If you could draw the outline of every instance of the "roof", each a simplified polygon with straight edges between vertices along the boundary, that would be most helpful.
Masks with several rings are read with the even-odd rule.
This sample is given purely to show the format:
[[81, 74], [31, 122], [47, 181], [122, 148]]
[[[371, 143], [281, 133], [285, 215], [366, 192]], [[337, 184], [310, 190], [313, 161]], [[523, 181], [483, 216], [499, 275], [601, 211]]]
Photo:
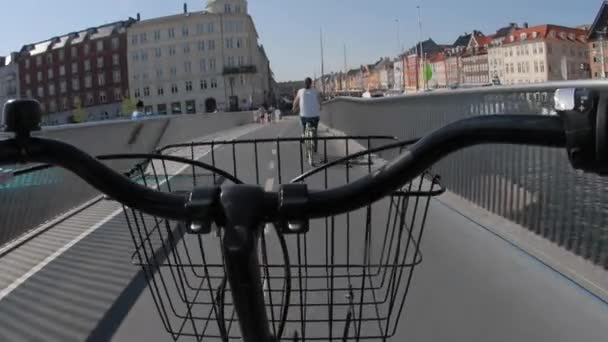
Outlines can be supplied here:
[[121, 30], [135, 22], [135, 19], [130, 18], [125, 21], [120, 21], [76, 32], [72, 32], [61, 36], [51, 38], [46, 40], [31, 44], [24, 45], [21, 50], [22, 53], [28, 53], [32, 56], [44, 53], [52, 49], [58, 49], [69, 45], [78, 44], [86, 40], [94, 40], [111, 36], [116, 30]]
[[527, 28], [521, 28], [516, 30], [504, 39], [503, 44], [510, 44], [519, 42], [523, 40], [529, 41], [540, 40], [556, 40], [577, 42], [582, 44], [586, 43], [587, 35], [587, 31], [574, 28], [548, 24], [546, 25], [540, 25]]
[[517, 24], [515, 23], [510, 23], [509, 25], [498, 29], [494, 35], [493, 39], [502, 38], [506, 37], [507, 36], [511, 33], [511, 31], [518, 28]]
[[438, 52], [442, 50], [442, 48], [438, 45], [431, 39], [430, 38], [426, 40], [418, 43], [403, 54], [404, 56], [414, 55], [414, 54], [420, 57], [420, 45], [422, 45], [422, 51], [426, 54], [430, 55], [434, 53]]
[[606, 0], [602, 2], [602, 4], [590, 29], [588, 35], [588, 39], [592, 40], [597, 39], [598, 31], [604, 30], [608, 24], [608, 1]]
[[440, 61], [445, 61], [446, 59], [445, 55], [442, 53], [438, 53], [433, 55], [429, 58], [429, 62], [433, 63], [442, 62]]
[[463, 35], [459, 36], [452, 46], [453, 47], [463, 46], [467, 46], [470, 40], [471, 36], [471, 34], [470, 33], [466, 33]]
[[490, 44], [490, 43], [494, 38], [496, 36], [492, 35], [487, 36], [481, 35], [480, 36], [476, 36], [475, 38], [478, 44], [482, 46]]

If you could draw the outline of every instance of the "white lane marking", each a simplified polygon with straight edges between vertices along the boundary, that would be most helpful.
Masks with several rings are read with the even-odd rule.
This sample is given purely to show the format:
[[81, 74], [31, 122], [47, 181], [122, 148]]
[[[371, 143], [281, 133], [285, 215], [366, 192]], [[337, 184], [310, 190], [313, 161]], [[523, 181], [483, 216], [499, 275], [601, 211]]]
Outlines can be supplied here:
[[10, 294], [14, 290], [39, 271], [62, 254], [86, 237], [121, 213], [124, 209], [120, 208], [82, 233], [74, 239], [56, 251], [19, 278], [14, 281], [0, 292], [0, 301]]
[[[266, 180], [265, 187], [264, 186], [265, 191], [272, 191], [274, 186], [274, 178], [270, 178]], [[267, 235], [270, 233], [272, 228], [270, 223], [267, 223], [265, 226], [264, 230], [264, 234]]]
[[274, 161], [270, 161], [269, 165], [269, 169], [272, 170], [276, 169], [275, 168], [275, 163]]
[[[69, 249], [105, 224], [123, 212], [122, 206], [121, 208], [116, 210], [100, 221], [83, 232], [75, 238], [46, 258], [27, 272], [0, 291], [0, 302], [13, 291], [30, 278]], [[181, 173], [191, 166], [185, 165], [172, 176], [162, 180], [159, 184], [161, 186], [165, 184], [168, 180]], [[229, 139], [236, 139], [244, 135], [251, 133], [259, 128], [259, 127], [250, 131], [244, 131], [235, 136]], [[271, 190], [274, 184], [274, 179], [269, 179], [270, 183], [266, 183], [270, 185]], [[199, 159], [210, 153], [211, 149], [208, 150]], [[220, 148], [222, 146], [215, 146], [214, 149]]]

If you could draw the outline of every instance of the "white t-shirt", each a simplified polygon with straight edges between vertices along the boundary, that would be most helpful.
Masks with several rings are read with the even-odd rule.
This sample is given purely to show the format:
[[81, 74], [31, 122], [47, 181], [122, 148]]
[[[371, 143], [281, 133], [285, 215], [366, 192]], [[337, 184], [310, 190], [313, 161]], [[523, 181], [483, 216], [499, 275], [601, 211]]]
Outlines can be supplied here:
[[320, 93], [315, 89], [309, 89], [303, 88], [298, 91], [300, 114], [301, 117], [320, 117], [320, 102], [319, 104]]

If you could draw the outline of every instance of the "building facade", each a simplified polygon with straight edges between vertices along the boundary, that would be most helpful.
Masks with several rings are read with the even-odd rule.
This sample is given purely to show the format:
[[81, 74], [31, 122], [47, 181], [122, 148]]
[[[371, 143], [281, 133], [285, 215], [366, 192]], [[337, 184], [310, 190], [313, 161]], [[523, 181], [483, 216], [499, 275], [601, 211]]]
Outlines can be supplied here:
[[[512, 32], [518, 28], [518, 24], [512, 23], [511, 24], [498, 30], [492, 37], [488, 47], [488, 63], [489, 79], [493, 84], [498, 85], [504, 83], [505, 70], [504, 69], [504, 53], [502, 49], [503, 42], [505, 37], [509, 36]], [[528, 24], [523, 24], [525, 28]]]
[[462, 59], [462, 73], [464, 77], [463, 82], [466, 85], [478, 85], [487, 84], [490, 82], [489, 77], [488, 47], [492, 38], [484, 35], [478, 31], [474, 31], [464, 52], [461, 57]]
[[189, 114], [220, 111], [233, 111], [255, 108], [265, 103], [272, 103], [272, 74], [267, 56], [262, 46], [258, 44], [258, 35], [253, 21], [247, 12], [247, 2], [243, 0], [217, 0], [208, 2], [206, 11], [189, 13], [186, 6], [181, 14], [140, 21], [128, 29], [128, 41], [129, 77], [131, 93], [135, 98], [144, 102], [146, 112], [162, 114]]
[[395, 90], [401, 90], [401, 92], [404, 88], [404, 66], [403, 59], [399, 58], [395, 58], [393, 62], [393, 72], [394, 76], [393, 77], [394, 81], [393, 88]]
[[456, 87], [463, 83], [464, 83], [464, 75], [462, 72], [462, 59], [461, 57], [465, 50], [471, 38], [471, 34], [467, 33], [462, 34], [464, 35], [459, 36], [455, 42], [445, 50], [446, 58], [445, 64], [446, 66], [447, 83], [449, 87]]
[[603, 1], [599, 11], [593, 23], [590, 27], [588, 31], [589, 70], [591, 77], [595, 79], [604, 79], [608, 78], [608, 1]]
[[128, 94], [128, 82], [126, 52], [126, 29], [136, 21], [129, 19], [57, 37], [37, 43], [25, 45], [21, 50], [18, 57], [20, 93], [22, 97], [34, 98], [41, 102], [45, 124], [58, 124], [105, 119], [120, 117], [123, 113], [123, 101]]
[[4, 57], [0, 57], [0, 112], [4, 105], [8, 100], [20, 97], [19, 72], [18, 64], [15, 62], [16, 54], [12, 54], [11, 56]]
[[437, 53], [429, 58], [429, 64], [432, 72], [432, 76], [428, 83], [429, 88], [433, 89], [440, 88], [446, 88], [448, 85], [447, 77], [446, 58], [444, 53]]
[[505, 74], [505, 84], [512, 84], [535, 83], [551, 81], [584, 79], [590, 77], [589, 72], [585, 66], [588, 62], [587, 39], [587, 32], [583, 30], [554, 25], [541, 25], [532, 27], [518, 29], [504, 39], [502, 50], [504, 58]]

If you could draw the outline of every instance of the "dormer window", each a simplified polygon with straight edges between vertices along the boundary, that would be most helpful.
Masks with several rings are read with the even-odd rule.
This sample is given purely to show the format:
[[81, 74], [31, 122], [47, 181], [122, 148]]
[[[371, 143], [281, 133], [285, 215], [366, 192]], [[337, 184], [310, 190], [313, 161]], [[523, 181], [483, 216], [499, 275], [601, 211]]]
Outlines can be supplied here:
[[574, 33], [569, 33], [568, 35], [568, 39], [573, 40], [577, 39], [576, 38]]
[[556, 32], [554, 31], [550, 31], [549, 35], [550, 35], [551, 38], [555, 38], [556, 36]]
[[520, 36], [520, 40], [526, 40], [527, 38], [527, 33], [521, 33]]
[[532, 34], [532, 36], [533, 38], [537, 38], [538, 36], [538, 32], [534, 31]]
[[515, 38], [512, 34], [510, 37], [510, 42], [514, 42]]
[[559, 36], [561, 39], [566, 39], [567, 37], [566, 33], [565, 32], [561, 32], [560, 31]]

